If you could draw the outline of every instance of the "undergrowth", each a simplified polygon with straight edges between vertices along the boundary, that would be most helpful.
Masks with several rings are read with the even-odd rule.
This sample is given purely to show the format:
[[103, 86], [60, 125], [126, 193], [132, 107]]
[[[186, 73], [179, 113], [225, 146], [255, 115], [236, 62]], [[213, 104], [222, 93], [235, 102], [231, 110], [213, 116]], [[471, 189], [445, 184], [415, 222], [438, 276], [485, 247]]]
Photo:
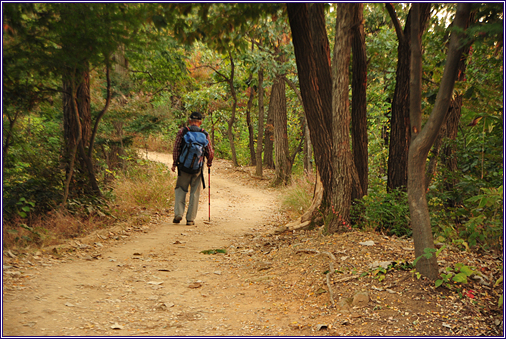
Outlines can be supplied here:
[[291, 220], [298, 218], [307, 211], [310, 206], [313, 195], [315, 179], [313, 174], [305, 175], [307, 174], [302, 174], [292, 177], [291, 184], [284, 189], [282, 203], [282, 209]]
[[[35, 214], [28, 211], [24, 214], [8, 220], [3, 220], [2, 234], [3, 238], [3, 247], [10, 249], [22, 249], [37, 248], [59, 244], [68, 239], [84, 236], [94, 231], [112, 226], [118, 221], [127, 220], [145, 210], [162, 212], [167, 210], [172, 205], [174, 197], [174, 178], [170, 177], [169, 170], [166, 165], [130, 157], [126, 162], [123, 170], [112, 173], [114, 178], [110, 192], [104, 192], [105, 198], [82, 198], [78, 200], [70, 200], [65, 208], [56, 208], [48, 212]], [[27, 201], [26, 206], [30, 206]]]

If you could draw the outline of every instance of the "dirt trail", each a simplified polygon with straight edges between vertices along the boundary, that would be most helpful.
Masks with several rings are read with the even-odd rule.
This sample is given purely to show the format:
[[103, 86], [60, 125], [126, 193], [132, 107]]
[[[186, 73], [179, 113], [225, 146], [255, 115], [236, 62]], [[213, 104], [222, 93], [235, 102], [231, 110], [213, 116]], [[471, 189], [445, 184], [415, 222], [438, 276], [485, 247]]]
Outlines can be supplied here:
[[[402, 336], [502, 336], [504, 332], [503, 311], [496, 302], [503, 291], [502, 285], [493, 284], [503, 275], [503, 256], [492, 251], [482, 254], [464, 252], [452, 245], [441, 252], [438, 261], [441, 270], [461, 264], [476, 268], [480, 273], [458, 288], [435, 288], [433, 282], [415, 278], [408, 264], [414, 260], [413, 240], [371, 232], [356, 231], [322, 236], [319, 229], [294, 232], [281, 230], [286, 222], [278, 211], [279, 191], [268, 188], [268, 180], [259, 180], [250, 175], [252, 168], [236, 169], [228, 161], [215, 160], [211, 177], [211, 225], [203, 223], [208, 217], [208, 189], [202, 192], [196, 226], [172, 223], [173, 213], [161, 215], [146, 211], [126, 225], [119, 225], [82, 239], [69, 241], [66, 252], [61, 246], [55, 254], [50, 251], [25, 255], [3, 252], [3, 336]], [[150, 159], [171, 165], [170, 155], [149, 152]], [[200, 252], [215, 249], [226, 249], [226, 254], [204, 254]], [[383, 270], [370, 268], [383, 265]]]
[[[3, 300], [3, 336], [63, 336], [130, 335], [159, 336], [240, 335], [245, 333], [244, 325], [250, 328], [265, 328], [265, 321], [251, 315], [266, 306], [261, 291], [241, 288], [242, 283], [230, 268], [222, 266], [231, 259], [224, 254], [206, 255], [200, 251], [212, 249], [225, 249], [236, 239], [247, 233], [267, 230], [273, 227], [271, 223], [277, 209], [276, 191], [245, 186], [224, 176], [231, 169], [228, 162], [216, 160], [211, 175], [211, 221], [209, 225], [203, 222], [208, 219], [208, 188], [202, 192], [195, 226], [186, 226], [184, 218], [180, 225], [172, 224], [172, 215], [167, 215], [157, 224], [133, 225], [111, 235], [82, 240], [74, 244], [78, 255], [58, 259], [40, 254], [33, 257], [26, 266], [19, 264], [9, 269], [8, 277], [17, 280], [10, 286], [4, 283]], [[168, 154], [150, 153], [149, 159], [172, 164], [171, 158]]]

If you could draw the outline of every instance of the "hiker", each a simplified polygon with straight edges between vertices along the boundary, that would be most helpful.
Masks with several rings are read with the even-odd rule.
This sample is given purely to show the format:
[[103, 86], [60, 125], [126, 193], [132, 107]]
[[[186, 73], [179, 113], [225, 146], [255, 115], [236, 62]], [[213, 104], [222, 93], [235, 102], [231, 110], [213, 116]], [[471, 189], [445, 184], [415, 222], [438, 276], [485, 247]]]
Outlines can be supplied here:
[[200, 128], [202, 121], [202, 114], [199, 112], [192, 112], [189, 118], [188, 127], [182, 127], [177, 134], [173, 149], [173, 165], [171, 169], [174, 173], [177, 166], [178, 174], [175, 190], [175, 203], [173, 223], [180, 223], [185, 209], [186, 195], [190, 186], [190, 194], [188, 208], [186, 215], [187, 225], [194, 225], [198, 207], [201, 185], [205, 188], [203, 171], [204, 157], [207, 158], [207, 167], [211, 167], [214, 155], [214, 151], [208, 133]]

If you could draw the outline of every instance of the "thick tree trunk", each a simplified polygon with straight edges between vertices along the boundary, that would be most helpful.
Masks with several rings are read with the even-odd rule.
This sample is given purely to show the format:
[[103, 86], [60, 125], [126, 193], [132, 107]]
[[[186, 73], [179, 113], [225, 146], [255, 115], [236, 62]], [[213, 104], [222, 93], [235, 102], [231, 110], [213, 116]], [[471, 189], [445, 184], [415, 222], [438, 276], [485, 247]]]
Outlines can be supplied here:
[[365, 35], [363, 19], [363, 4], [359, 3], [354, 8], [353, 14], [352, 41], [352, 52], [353, 56], [352, 67], [352, 111], [351, 115], [352, 123], [352, 145], [354, 162], [357, 170], [362, 192], [361, 196], [356, 189], [352, 189], [352, 200], [361, 199], [367, 193], [368, 185], [368, 142], [367, 119], [367, 102], [366, 98], [367, 78], [367, 62], [365, 44]]
[[[425, 167], [428, 153], [436, 138], [448, 112], [452, 94], [458, 70], [459, 60], [463, 50], [461, 40], [462, 34], [452, 33], [444, 71], [434, 107], [425, 125], [421, 129], [421, 46], [420, 27], [419, 23], [414, 23], [412, 29], [412, 61], [411, 81], [412, 85], [410, 103], [410, 117], [412, 136], [408, 157], [408, 200], [413, 231], [413, 236], [415, 248], [415, 257], [420, 257], [415, 268], [423, 275], [432, 280], [436, 279], [438, 275], [438, 267], [434, 254], [429, 258], [421, 257], [428, 248], [435, 252], [425, 188]], [[453, 26], [464, 30], [470, 14], [471, 3], [458, 3], [457, 10]], [[421, 4], [414, 4], [414, 17]]]
[[286, 97], [284, 80], [279, 76], [275, 78], [272, 90], [270, 102], [273, 108], [274, 132], [275, 158], [276, 156], [275, 177], [273, 183], [275, 185], [285, 185], [289, 183], [291, 174], [291, 166], [289, 158], [290, 158], [288, 146], [287, 123]]
[[[322, 183], [323, 190], [321, 203], [326, 209], [330, 204], [330, 195], [332, 184], [331, 180], [332, 172], [332, 117], [331, 106], [331, 96], [321, 97], [320, 90], [330, 82], [318, 77], [331, 77], [330, 58], [327, 35], [325, 29], [316, 29], [317, 26], [325, 28], [325, 19], [324, 15], [313, 16], [310, 23], [309, 6], [323, 6], [323, 4], [288, 3], [287, 6], [299, 79], [299, 84], [305, 112], [310, 132], [311, 142], [314, 147], [315, 159]], [[318, 70], [318, 66], [324, 68], [324, 70]], [[331, 91], [331, 87], [324, 90]], [[315, 25], [317, 21], [321, 25]]]
[[[411, 40], [410, 29], [413, 17], [411, 9], [408, 15], [404, 31], [401, 30], [400, 24], [392, 5], [388, 3], [386, 6], [396, 29], [399, 42], [398, 49], [398, 61], [396, 75], [396, 85], [392, 104], [389, 143], [389, 153], [387, 175], [387, 189], [392, 190], [398, 188], [406, 189], [407, 183], [407, 156], [409, 147], [410, 139], [409, 102], [410, 56], [410, 48]], [[420, 7], [420, 17], [419, 15], [420, 30], [419, 34], [422, 34], [425, 26], [430, 14], [430, 3], [422, 3]]]
[[258, 118], [258, 131], [256, 153], [256, 170], [255, 172], [256, 176], [262, 177], [263, 173], [262, 164], [263, 136], [264, 128], [264, 104], [263, 100], [264, 96], [263, 83], [263, 70], [261, 67], [258, 73], [258, 107], [259, 111]]
[[332, 211], [334, 215], [331, 222], [328, 227], [328, 233], [334, 233], [342, 229], [344, 223], [348, 223], [351, 204], [352, 178], [352, 168], [354, 167], [352, 155], [350, 148], [350, 141], [349, 129], [351, 117], [349, 110], [349, 68], [351, 49], [351, 42], [353, 19], [353, 11], [357, 4], [339, 3], [336, 15], [336, 31], [333, 63], [332, 68], [333, 87], [332, 96], [333, 124], [334, 128], [333, 147], [333, 166], [334, 172], [332, 178], [333, 191], [332, 192]]

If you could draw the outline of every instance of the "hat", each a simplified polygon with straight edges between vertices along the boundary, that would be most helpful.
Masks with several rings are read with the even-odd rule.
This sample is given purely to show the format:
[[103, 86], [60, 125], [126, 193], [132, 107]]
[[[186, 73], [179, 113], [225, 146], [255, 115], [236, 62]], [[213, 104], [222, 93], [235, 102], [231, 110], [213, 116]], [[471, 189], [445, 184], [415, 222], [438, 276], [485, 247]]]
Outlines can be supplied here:
[[194, 111], [194, 112], [191, 113], [190, 118], [192, 120], [202, 120], [202, 114], [199, 112]]

